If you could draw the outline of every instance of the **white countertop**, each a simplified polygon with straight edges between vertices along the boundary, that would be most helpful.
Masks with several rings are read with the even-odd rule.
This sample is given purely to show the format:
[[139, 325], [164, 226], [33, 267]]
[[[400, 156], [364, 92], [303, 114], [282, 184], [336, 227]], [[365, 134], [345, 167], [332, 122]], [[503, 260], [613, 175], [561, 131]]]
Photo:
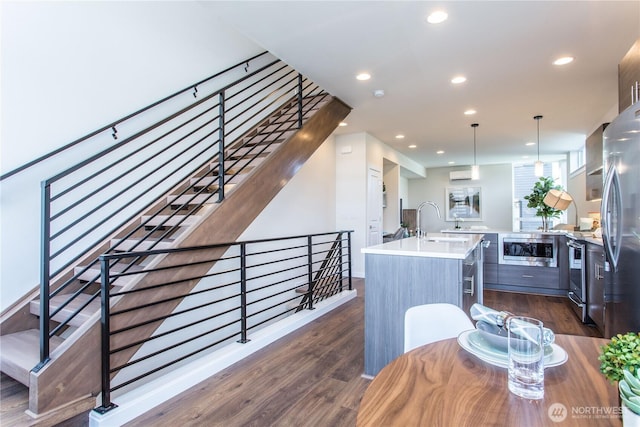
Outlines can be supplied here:
[[362, 248], [361, 252], [367, 254], [373, 254], [403, 256], [410, 256], [434, 258], [465, 259], [469, 254], [482, 240], [483, 234], [477, 234], [462, 236], [454, 234], [440, 233], [429, 233], [423, 238], [411, 237], [393, 241], [378, 245]]

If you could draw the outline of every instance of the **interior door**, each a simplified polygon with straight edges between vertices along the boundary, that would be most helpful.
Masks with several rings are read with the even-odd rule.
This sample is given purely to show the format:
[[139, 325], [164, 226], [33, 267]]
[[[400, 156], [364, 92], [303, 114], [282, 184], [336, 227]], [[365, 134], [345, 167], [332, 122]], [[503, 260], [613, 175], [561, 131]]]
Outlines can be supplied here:
[[370, 168], [368, 171], [367, 183], [368, 187], [367, 202], [367, 228], [368, 232], [367, 236], [367, 246], [377, 245], [382, 243], [382, 216], [383, 212], [382, 193], [383, 184], [380, 171]]

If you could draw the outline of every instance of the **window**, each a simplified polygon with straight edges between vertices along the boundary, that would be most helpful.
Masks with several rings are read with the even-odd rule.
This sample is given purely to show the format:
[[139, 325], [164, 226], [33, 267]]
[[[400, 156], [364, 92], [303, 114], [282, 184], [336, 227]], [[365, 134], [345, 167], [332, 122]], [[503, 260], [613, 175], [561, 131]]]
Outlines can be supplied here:
[[[517, 165], [513, 164], [513, 197], [514, 203], [512, 213], [514, 231], [535, 231], [542, 227], [542, 221], [540, 217], [536, 216], [536, 209], [527, 207], [527, 201], [523, 197], [530, 194], [533, 187], [539, 178], [534, 175], [534, 168], [533, 164]], [[561, 185], [564, 189], [563, 169], [566, 165], [566, 161], [561, 161], [557, 162], [546, 162], [544, 165], [544, 176], [549, 176], [553, 178], [556, 184]], [[561, 213], [560, 218], [552, 219], [552, 226], [561, 223], [566, 223], [566, 211]]]
[[570, 174], [573, 174], [577, 172], [585, 166], [585, 145], [580, 150], [574, 151], [569, 152], [569, 166]]

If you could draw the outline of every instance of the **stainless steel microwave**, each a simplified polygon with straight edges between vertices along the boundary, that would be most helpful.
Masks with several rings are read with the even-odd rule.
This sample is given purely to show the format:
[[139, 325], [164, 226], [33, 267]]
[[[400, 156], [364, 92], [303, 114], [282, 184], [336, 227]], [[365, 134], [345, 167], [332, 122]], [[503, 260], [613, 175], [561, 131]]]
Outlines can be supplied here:
[[557, 267], [557, 248], [556, 239], [552, 236], [530, 233], [506, 234], [499, 234], [499, 264], [506, 264], [536, 266]]

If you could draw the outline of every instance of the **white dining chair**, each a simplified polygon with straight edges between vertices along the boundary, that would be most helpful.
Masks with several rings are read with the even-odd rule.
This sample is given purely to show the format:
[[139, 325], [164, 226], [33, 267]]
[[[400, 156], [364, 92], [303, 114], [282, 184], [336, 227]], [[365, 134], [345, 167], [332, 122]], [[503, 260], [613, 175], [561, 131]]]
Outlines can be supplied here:
[[466, 330], [473, 329], [474, 325], [464, 311], [455, 305], [446, 303], [436, 303], [416, 306], [409, 308], [405, 314], [404, 345], [404, 351], [405, 353], [415, 348], [432, 342], [456, 337], [462, 332]]

